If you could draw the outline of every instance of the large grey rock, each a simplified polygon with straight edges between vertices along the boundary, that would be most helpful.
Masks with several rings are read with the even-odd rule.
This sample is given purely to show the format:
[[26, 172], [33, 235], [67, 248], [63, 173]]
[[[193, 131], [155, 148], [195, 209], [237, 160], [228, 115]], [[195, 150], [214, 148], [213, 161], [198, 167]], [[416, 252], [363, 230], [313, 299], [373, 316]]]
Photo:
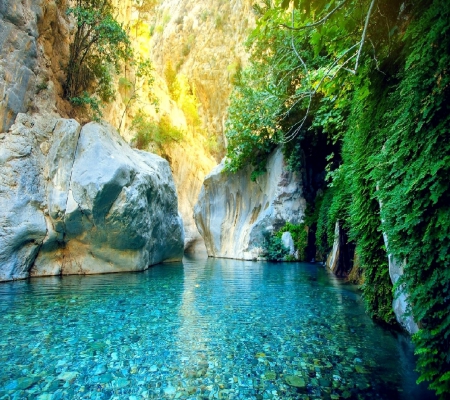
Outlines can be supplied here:
[[153, 264], [181, 259], [183, 253], [184, 235], [182, 223], [177, 211], [177, 197], [168, 162], [158, 156], [131, 149], [110, 126], [91, 123], [81, 128], [75, 120], [32, 117], [20, 113], [10, 131], [0, 136], [0, 280], [22, 279], [30, 275], [81, 274], [142, 270]]
[[43, 210], [45, 201], [45, 196], [42, 166], [45, 157], [38, 143], [45, 143], [45, 136], [51, 133], [52, 125], [46, 126], [35, 125], [22, 114], [13, 128], [8, 134], [0, 134], [0, 281], [24, 278], [28, 276], [29, 269], [33, 262], [46, 235], [46, 224]]
[[28, 108], [34, 94], [36, 76], [34, 70], [37, 63], [37, 45], [38, 31], [37, 22], [41, 13], [40, 0], [30, 0], [19, 1], [11, 0], [1, 0], [0, 5], [0, 132], [6, 132], [12, 125], [18, 113], [25, 112]]
[[[409, 307], [408, 296], [403, 286], [399, 285], [394, 292], [394, 298], [392, 306], [398, 322], [406, 331], [412, 335], [417, 332], [419, 328], [413, 317], [409, 312]], [[388, 240], [387, 235], [383, 233], [384, 242], [388, 251], [389, 272], [391, 281], [394, 287], [403, 274], [404, 270], [405, 262], [401, 263], [397, 260], [389, 253]]]
[[268, 160], [266, 173], [258, 178], [256, 182], [250, 181], [251, 169], [247, 168], [235, 174], [223, 172], [224, 166], [223, 162], [218, 166], [206, 177], [196, 205], [194, 209], [194, 215], [197, 227], [205, 242], [208, 256], [251, 260], [257, 258], [261, 255], [266, 233], [270, 233], [281, 228], [288, 221], [296, 224], [301, 222], [304, 216], [306, 202], [302, 195], [302, 189], [299, 177], [286, 169], [281, 150], [277, 149], [271, 155]]
[[[49, 178], [53, 177], [47, 189], [49, 212], [48, 235], [31, 271], [31, 275], [85, 274], [143, 270], [151, 265], [166, 261], [180, 260], [183, 254], [184, 240], [183, 225], [178, 214], [176, 193], [168, 163], [159, 156], [131, 149], [126, 143], [110, 126], [90, 122], [81, 130], [78, 142], [62, 130], [58, 140], [49, 152]], [[70, 158], [75, 152], [75, 159]]]

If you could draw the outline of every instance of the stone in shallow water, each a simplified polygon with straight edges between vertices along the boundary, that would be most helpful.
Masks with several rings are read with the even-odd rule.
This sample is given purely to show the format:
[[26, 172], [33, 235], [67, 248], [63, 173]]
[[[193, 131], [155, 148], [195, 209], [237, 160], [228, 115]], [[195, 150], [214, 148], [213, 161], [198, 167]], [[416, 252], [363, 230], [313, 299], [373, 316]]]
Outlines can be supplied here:
[[79, 372], [73, 371], [65, 371], [67, 372], [63, 372], [57, 377], [59, 380], [70, 381], [71, 381], [77, 377], [78, 373]]
[[22, 377], [15, 380], [6, 385], [5, 388], [7, 390], [24, 390], [29, 388], [39, 381], [39, 378], [35, 377]]
[[287, 376], [286, 376], [285, 380], [288, 385], [296, 387], [301, 388], [302, 388], [306, 387], [306, 383], [304, 379], [302, 377], [291, 375]]
[[358, 373], [366, 373], [366, 371], [363, 367], [359, 365], [355, 365], [355, 371]]
[[94, 374], [92, 375], [100, 375], [106, 372], [107, 370], [105, 364], [100, 364], [96, 366], [92, 373]]
[[44, 393], [40, 395], [37, 398], [37, 400], [52, 400], [53, 395], [48, 393]]
[[275, 380], [276, 378], [276, 373], [272, 371], [269, 371], [265, 373], [264, 376], [266, 380]]
[[101, 383], [110, 383], [113, 379], [113, 375], [110, 373], [106, 373], [104, 374], [99, 376], [98, 378], [98, 382]]
[[129, 385], [130, 383], [130, 381], [124, 378], [118, 378], [113, 382], [113, 386], [120, 389], [125, 387]]
[[168, 386], [168, 387], [164, 389], [164, 393], [167, 395], [174, 395], [176, 393], [176, 389], [172, 386]]

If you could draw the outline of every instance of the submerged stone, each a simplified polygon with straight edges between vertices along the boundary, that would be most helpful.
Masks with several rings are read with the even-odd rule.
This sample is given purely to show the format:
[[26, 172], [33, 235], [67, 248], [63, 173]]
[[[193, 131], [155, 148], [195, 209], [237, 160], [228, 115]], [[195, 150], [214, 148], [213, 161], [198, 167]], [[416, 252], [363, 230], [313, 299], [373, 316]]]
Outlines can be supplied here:
[[41, 379], [37, 377], [22, 377], [15, 380], [6, 385], [5, 388], [7, 390], [24, 390], [28, 389], [38, 382]]
[[129, 385], [130, 383], [130, 381], [124, 378], [119, 378], [113, 381], [113, 387], [120, 389], [125, 387]]
[[306, 387], [306, 383], [304, 379], [301, 377], [293, 375], [288, 375], [290, 376], [286, 376], [285, 379], [286, 383], [290, 385], [295, 387], [302, 388]]
[[75, 371], [67, 371], [62, 373], [56, 377], [60, 380], [69, 381], [71, 381], [75, 379], [79, 373]]
[[276, 373], [272, 371], [269, 371], [265, 372], [264, 376], [266, 380], [275, 380], [276, 378]]

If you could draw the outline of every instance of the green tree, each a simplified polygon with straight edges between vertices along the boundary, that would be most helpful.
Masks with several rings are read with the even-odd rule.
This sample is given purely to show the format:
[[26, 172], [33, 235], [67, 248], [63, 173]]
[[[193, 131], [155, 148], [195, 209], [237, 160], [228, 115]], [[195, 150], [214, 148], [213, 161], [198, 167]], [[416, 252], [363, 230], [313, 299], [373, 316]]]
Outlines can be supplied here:
[[75, 18], [76, 30], [70, 48], [70, 55], [66, 70], [66, 80], [64, 86], [64, 96], [75, 105], [81, 106], [86, 105], [90, 106], [91, 111], [95, 117], [101, 116], [101, 104], [112, 100], [114, 95], [113, 74], [119, 72], [120, 62], [131, 59], [132, 53], [128, 36], [124, 29], [113, 17], [114, 9], [110, 0], [76, 0], [75, 6], [68, 9], [67, 13]]
[[[150, 89], [154, 82], [153, 72], [154, 72], [153, 66], [150, 60], [144, 60], [140, 59], [139, 61], [133, 60], [129, 63], [132, 69], [132, 73], [128, 72], [132, 76], [130, 80], [126, 77], [121, 77], [119, 80], [119, 87], [124, 93], [123, 99], [124, 107], [118, 128], [119, 132], [125, 116], [134, 102], [145, 103], [156, 106], [158, 111], [158, 100], [154, 95]], [[147, 98], [143, 100], [139, 94], [139, 93], [146, 86]], [[124, 70], [127, 72], [128, 68]]]

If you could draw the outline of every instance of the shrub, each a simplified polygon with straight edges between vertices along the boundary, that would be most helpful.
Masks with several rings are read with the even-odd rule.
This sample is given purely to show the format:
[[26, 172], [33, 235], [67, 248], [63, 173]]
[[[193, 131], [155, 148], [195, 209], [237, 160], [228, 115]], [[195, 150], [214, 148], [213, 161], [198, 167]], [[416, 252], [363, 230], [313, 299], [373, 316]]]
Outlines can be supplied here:
[[262, 256], [271, 261], [285, 261], [287, 256], [289, 255], [289, 249], [286, 248], [283, 243], [280, 235], [276, 234], [269, 235], [269, 233], [266, 237], [264, 251]]
[[171, 143], [182, 141], [183, 132], [172, 125], [168, 116], [162, 116], [159, 122], [153, 121], [144, 111], [139, 110], [132, 121], [131, 129], [135, 132], [134, 140], [133, 141], [135, 146], [139, 149], [145, 150], [151, 145], [153, 145], [155, 151], [161, 154], [164, 152], [164, 148]]
[[77, 0], [75, 6], [67, 10], [68, 14], [74, 16], [76, 23], [76, 31], [70, 47], [69, 61], [66, 68], [66, 80], [64, 86], [64, 96], [75, 105], [87, 107], [98, 119], [101, 115], [101, 104], [112, 100], [114, 96], [114, 91], [112, 79], [113, 74], [117, 72], [121, 61], [130, 60], [132, 53], [129, 39], [126, 32], [113, 16], [114, 8], [109, 0]]

